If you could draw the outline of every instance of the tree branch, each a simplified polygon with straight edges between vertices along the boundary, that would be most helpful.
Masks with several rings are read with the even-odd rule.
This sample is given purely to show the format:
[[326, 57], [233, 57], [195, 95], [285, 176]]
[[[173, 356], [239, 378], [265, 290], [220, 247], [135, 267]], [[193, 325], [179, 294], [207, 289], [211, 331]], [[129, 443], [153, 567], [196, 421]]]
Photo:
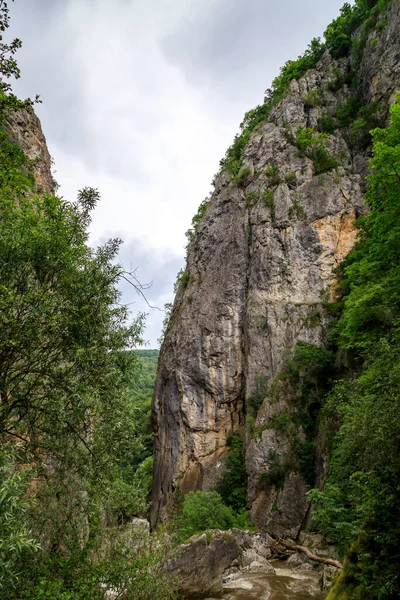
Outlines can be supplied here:
[[333, 566], [341, 570], [343, 567], [342, 563], [333, 559], [320, 557], [312, 553], [310, 549], [304, 546], [293, 544], [285, 540], [280, 539], [275, 542], [287, 549], [295, 551], [304, 553], [309, 559], [317, 562]]

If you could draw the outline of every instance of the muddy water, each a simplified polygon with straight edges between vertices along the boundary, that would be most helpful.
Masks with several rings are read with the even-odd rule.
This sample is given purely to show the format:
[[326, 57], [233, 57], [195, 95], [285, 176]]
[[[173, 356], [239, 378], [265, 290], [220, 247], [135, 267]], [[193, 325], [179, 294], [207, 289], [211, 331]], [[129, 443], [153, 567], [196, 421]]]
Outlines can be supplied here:
[[328, 593], [320, 591], [320, 574], [311, 572], [294, 572], [288, 569], [281, 569], [275, 565], [275, 574], [258, 572], [259, 573], [243, 573], [239, 578], [224, 585], [224, 591], [223, 600], [324, 600]]

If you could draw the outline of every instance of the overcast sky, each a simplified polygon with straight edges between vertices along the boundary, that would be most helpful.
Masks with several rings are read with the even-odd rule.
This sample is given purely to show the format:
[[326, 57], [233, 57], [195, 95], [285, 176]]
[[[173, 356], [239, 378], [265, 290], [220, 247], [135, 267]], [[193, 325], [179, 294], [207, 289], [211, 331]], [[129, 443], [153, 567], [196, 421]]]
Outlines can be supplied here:
[[[91, 231], [91, 244], [97, 245], [108, 238], [117, 236], [125, 240], [119, 257], [126, 268], [137, 267], [139, 280], [154, 283], [146, 295], [150, 303], [162, 308], [173, 296], [173, 282], [184, 261], [185, 233], [198, 206], [211, 189], [211, 182], [226, 149], [230, 145], [245, 111], [262, 102], [264, 92], [285, 62], [303, 52], [312, 38], [321, 35], [329, 22], [337, 16], [343, 0], [16, 0], [11, 6], [11, 35], [23, 39], [23, 47], [17, 56], [23, 75], [14, 87], [21, 97], [39, 93], [43, 102], [37, 109], [56, 169], [55, 177], [65, 198], [75, 199], [77, 190], [85, 186], [99, 187], [102, 199], [95, 213]], [[124, 302], [131, 304], [132, 312], [149, 311], [145, 336], [150, 346], [156, 348], [164, 313], [149, 309], [126, 285], [123, 289]]]

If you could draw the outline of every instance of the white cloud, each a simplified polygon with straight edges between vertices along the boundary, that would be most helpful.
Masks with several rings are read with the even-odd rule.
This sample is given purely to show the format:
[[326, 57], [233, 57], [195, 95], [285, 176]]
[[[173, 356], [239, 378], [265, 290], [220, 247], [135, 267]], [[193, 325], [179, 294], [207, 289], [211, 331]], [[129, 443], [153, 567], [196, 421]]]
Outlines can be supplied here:
[[[171, 271], [183, 263], [185, 233], [198, 206], [210, 189], [210, 182], [227, 147], [231, 142], [245, 111], [262, 101], [264, 90], [290, 53], [295, 56], [304, 50], [311, 37], [321, 32], [338, 10], [342, 0], [283, 0], [277, 3], [254, 0], [115, 0], [111, 3], [105, 0], [18, 0], [11, 8], [12, 32], [25, 41], [19, 60], [24, 75], [16, 89], [23, 95], [42, 93], [43, 103], [38, 109], [51, 153], [56, 161], [56, 177], [66, 198], [74, 199], [78, 189], [87, 185], [99, 188], [103, 200], [95, 212], [92, 228], [92, 243], [109, 235], [122, 236], [140, 269], [140, 258], [145, 262], [143, 280], [159, 278], [157, 302], [170, 300], [175, 276]], [[156, 343], [161, 318], [153, 315], [148, 318], [152, 346]], [[157, 266], [151, 275], [151, 258]]]

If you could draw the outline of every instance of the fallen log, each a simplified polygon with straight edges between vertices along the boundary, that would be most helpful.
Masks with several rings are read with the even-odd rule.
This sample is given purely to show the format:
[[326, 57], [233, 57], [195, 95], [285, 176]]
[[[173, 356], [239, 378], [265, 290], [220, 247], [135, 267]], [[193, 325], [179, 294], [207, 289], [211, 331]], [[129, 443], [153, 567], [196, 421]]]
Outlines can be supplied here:
[[312, 553], [310, 549], [304, 546], [299, 545], [290, 543], [285, 540], [280, 539], [276, 542], [281, 545], [286, 549], [304, 553], [309, 559], [317, 562], [333, 566], [339, 569], [343, 569], [343, 565], [338, 561], [333, 559], [320, 557]]

